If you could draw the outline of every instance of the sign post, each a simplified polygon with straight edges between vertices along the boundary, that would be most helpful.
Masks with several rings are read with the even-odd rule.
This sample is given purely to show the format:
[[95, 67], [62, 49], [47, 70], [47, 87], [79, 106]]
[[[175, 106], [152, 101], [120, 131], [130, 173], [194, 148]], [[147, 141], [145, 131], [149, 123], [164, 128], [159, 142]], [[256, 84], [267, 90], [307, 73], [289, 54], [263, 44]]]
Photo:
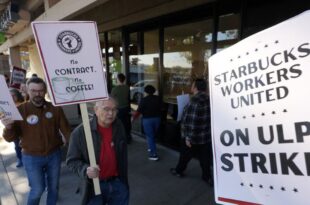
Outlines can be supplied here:
[[209, 58], [209, 73], [212, 126], [212, 134], [214, 161], [215, 198], [217, 203], [222, 204], [263, 205], [275, 205], [292, 204], [305, 205], [309, 204], [310, 174], [310, 96], [308, 90], [310, 79], [310, 31], [308, 27], [310, 19], [310, 10], [299, 15], [247, 38]]
[[[89, 118], [88, 114], [87, 107], [86, 103], [81, 103], [80, 106], [84, 128], [84, 132], [86, 136], [86, 140], [88, 152], [90, 162], [91, 166], [97, 167], [95, 166], [97, 166], [94, 149], [93, 148], [93, 142], [91, 134], [90, 126], [89, 122]], [[100, 190], [99, 178], [95, 178], [93, 179], [95, 194], [97, 195], [101, 193]]]
[[[44, 70], [45, 77], [47, 81], [48, 89], [53, 104], [56, 106], [71, 104], [80, 104], [85, 134], [91, 166], [97, 167], [90, 128], [86, 102], [102, 100], [106, 99], [108, 95], [105, 76], [102, 59], [102, 53], [100, 47], [97, 27], [95, 22], [72, 21], [63, 21], [49, 22], [46, 21], [42, 22], [33, 22], [32, 27]], [[100, 194], [99, 179], [93, 179], [96, 195]]]

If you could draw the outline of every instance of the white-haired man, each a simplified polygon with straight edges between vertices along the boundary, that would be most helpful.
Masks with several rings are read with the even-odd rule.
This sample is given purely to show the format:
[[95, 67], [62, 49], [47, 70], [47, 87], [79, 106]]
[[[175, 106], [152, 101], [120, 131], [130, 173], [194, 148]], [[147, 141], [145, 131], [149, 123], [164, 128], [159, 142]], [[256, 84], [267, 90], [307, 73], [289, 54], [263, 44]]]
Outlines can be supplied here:
[[[126, 134], [121, 121], [116, 118], [117, 112], [117, 102], [112, 98], [105, 100], [96, 102], [94, 109], [95, 113], [93, 118], [90, 122], [91, 131], [96, 159], [97, 167], [90, 166], [84, 130], [82, 125], [78, 126], [72, 133], [67, 154], [67, 166], [82, 179], [81, 187], [79, 187], [83, 199], [80, 204], [96, 205], [94, 204], [127, 205], [129, 200], [127, 162], [127, 149]], [[99, 177], [100, 183], [101, 195], [95, 196], [94, 193], [92, 179]]]

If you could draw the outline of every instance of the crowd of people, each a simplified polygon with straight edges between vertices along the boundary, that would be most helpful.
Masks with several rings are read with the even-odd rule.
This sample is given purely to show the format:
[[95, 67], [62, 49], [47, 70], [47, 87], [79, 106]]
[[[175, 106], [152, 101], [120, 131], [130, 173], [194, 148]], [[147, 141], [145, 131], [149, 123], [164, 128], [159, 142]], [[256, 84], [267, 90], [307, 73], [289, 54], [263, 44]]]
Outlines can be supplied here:
[[[142, 124], [147, 141], [148, 159], [154, 161], [159, 160], [155, 139], [161, 123], [162, 103], [161, 98], [153, 93], [157, 92], [153, 85], [144, 86], [145, 95], [138, 104], [138, 109], [131, 114], [129, 94], [130, 90], [126, 83], [126, 76], [120, 72], [117, 76], [118, 85], [111, 90], [111, 97], [105, 100], [97, 101], [94, 106], [94, 114], [90, 122], [91, 135], [95, 154], [96, 166], [90, 165], [90, 161], [83, 124], [76, 127], [72, 130], [61, 107], [55, 107], [44, 98], [47, 90], [46, 83], [40, 77], [32, 76], [20, 90], [10, 87], [10, 93], [24, 121], [12, 121], [4, 116], [0, 116], [1, 121], [4, 126], [3, 137], [6, 141], [15, 143], [17, 162], [16, 167], [24, 167], [26, 171], [30, 189], [27, 205], [38, 205], [44, 191], [47, 191], [46, 205], [55, 205], [58, 197], [59, 180], [61, 163], [61, 147], [68, 144], [66, 163], [70, 170], [82, 179], [78, 191], [82, 196], [81, 204], [98, 205], [96, 204], [123, 205], [129, 204], [128, 162], [127, 147], [131, 140], [131, 122], [142, 116]], [[191, 88], [193, 96], [184, 109], [181, 121], [181, 142], [180, 156], [176, 167], [170, 169], [171, 174], [178, 177], [183, 177], [188, 163], [194, 156], [198, 157], [202, 171], [202, 179], [212, 186], [211, 165], [212, 159], [210, 129], [210, 112], [206, 81], [202, 79], [195, 79]], [[92, 181], [95, 177], [99, 179], [101, 195], [95, 195], [94, 187]]]

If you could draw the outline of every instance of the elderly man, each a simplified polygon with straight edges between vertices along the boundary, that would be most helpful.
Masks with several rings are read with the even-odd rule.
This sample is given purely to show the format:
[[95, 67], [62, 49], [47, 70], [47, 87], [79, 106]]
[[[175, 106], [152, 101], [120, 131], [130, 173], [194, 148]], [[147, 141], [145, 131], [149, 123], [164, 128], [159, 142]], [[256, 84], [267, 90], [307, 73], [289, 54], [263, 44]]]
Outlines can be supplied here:
[[[94, 204], [124, 205], [128, 204], [129, 196], [127, 165], [127, 151], [126, 134], [121, 121], [116, 118], [117, 112], [117, 103], [112, 97], [106, 100], [96, 102], [94, 109], [95, 113], [93, 118], [90, 122], [91, 131], [96, 159], [98, 167], [91, 167], [89, 160], [84, 130], [82, 125], [78, 126], [72, 133], [67, 154], [67, 166], [82, 179], [80, 190], [83, 199], [80, 204], [85, 204], [96, 205]], [[99, 177], [100, 183], [101, 195], [95, 196], [91, 179]]]
[[22, 158], [29, 182], [30, 190], [28, 198], [27, 205], [38, 205], [42, 194], [47, 189], [47, 205], [56, 205], [58, 194], [58, 187], [61, 164], [61, 147], [64, 143], [61, 134], [62, 133], [68, 142], [71, 129], [65, 116], [63, 110], [59, 107], [55, 107], [50, 103], [45, 101], [46, 85], [42, 79], [37, 77], [29, 79], [26, 84], [30, 100], [20, 105], [18, 109], [24, 120], [11, 122], [4, 118], [1, 119], [5, 125], [3, 136], [6, 141], [10, 142], [20, 138], [20, 144], [22, 148]]

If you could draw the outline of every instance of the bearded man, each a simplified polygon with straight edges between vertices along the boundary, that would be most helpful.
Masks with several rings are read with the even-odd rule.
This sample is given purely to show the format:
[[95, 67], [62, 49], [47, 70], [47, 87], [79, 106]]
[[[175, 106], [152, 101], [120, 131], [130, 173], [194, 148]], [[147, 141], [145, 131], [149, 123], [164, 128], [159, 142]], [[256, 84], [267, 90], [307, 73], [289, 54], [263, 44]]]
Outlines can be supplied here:
[[56, 205], [58, 194], [58, 187], [61, 163], [61, 146], [65, 143], [64, 139], [68, 142], [71, 129], [62, 109], [59, 107], [55, 107], [50, 103], [45, 101], [46, 85], [42, 78], [34, 77], [27, 81], [26, 85], [29, 96], [29, 100], [18, 107], [18, 109], [23, 118], [23, 121], [10, 121], [4, 116], [0, 117], [1, 121], [5, 126], [3, 136], [6, 141], [11, 142], [19, 138], [22, 149], [22, 159], [28, 178], [30, 189], [28, 197], [27, 205], [39, 205], [43, 191], [47, 190], [47, 205]]

